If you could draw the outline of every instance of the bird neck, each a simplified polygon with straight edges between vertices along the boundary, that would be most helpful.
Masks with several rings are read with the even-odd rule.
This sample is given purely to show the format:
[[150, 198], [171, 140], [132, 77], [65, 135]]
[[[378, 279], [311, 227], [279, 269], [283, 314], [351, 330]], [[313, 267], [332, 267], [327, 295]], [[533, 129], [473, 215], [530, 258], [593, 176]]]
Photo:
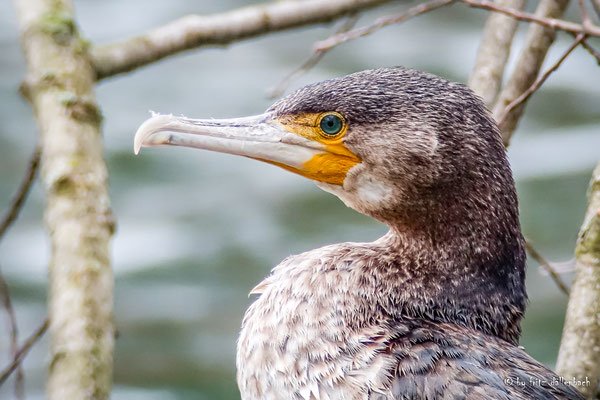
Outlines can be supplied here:
[[450, 322], [469, 327], [497, 336], [516, 344], [520, 335], [520, 321], [524, 313], [527, 296], [525, 290], [525, 258], [523, 240], [520, 230], [516, 203], [478, 204], [472, 196], [444, 202], [443, 207], [437, 202], [426, 203], [412, 209], [412, 214], [389, 224], [392, 230], [375, 245], [384, 247], [390, 256], [388, 264], [373, 263], [378, 270], [382, 282], [401, 282], [387, 287], [389, 299], [401, 299], [400, 307], [395, 307], [394, 312], [413, 317], [424, 317], [438, 321]]

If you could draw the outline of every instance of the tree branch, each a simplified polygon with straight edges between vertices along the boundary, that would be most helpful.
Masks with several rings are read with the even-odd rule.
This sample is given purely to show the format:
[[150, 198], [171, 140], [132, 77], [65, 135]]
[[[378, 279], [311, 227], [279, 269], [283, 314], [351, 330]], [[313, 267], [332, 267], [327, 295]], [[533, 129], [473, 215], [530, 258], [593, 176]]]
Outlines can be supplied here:
[[587, 41], [588, 40], [584, 40], [582, 43], [582, 47], [584, 47], [596, 60], [598, 65], [600, 66], [600, 53], [591, 46]]
[[[554, 40], [556, 34], [553, 28], [537, 24], [530, 24], [528, 31], [526, 41], [517, 61], [514, 71], [502, 90], [492, 111], [497, 121], [508, 105], [516, 99], [534, 83], [539, 73], [547, 52]], [[536, 10], [536, 19], [546, 19], [560, 17], [564, 12], [570, 0], [541, 0]], [[510, 139], [516, 128], [524, 109], [524, 103], [510, 111], [503, 120], [503, 124], [499, 124], [505, 145], [508, 146]], [[468, 2], [472, 0], [462, 0]]]
[[587, 10], [584, 3], [584, 0], [578, 0], [578, 3], [580, 10], [582, 22], [582, 25], [585, 27], [592, 25], [592, 21], [591, 21], [587, 12]]
[[129, 71], [177, 53], [202, 46], [220, 46], [269, 33], [320, 23], [327, 23], [351, 14], [381, 5], [392, 0], [307, 0], [303, 1], [278, 1], [234, 10], [223, 13], [204, 16], [196, 15], [189, 15], [152, 30], [143, 35], [120, 42], [93, 48], [91, 52], [94, 67], [98, 80]]
[[576, 260], [575, 277], [571, 290], [557, 364], [557, 372], [566, 379], [573, 377], [580, 380], [589, 379], [591, 385], [578, 387], [587, 398], [595, 398], [598, 394], [598, 385], [600, 381], [600, 233], [600, 162], [595, 170], [591, 181], [589, 195], [589, 203], [579, 235], [578, 241], [575, 251]]
[[599, 18], [600, 16], [600, 0], [591, 0], [593, 7], [595, 11]]
[[447, 5], [451, 4], [456, 0], [432, 0], [413, 7], [399, 14], [380, 18], [370, 25], [351, 30], [345, 33], [341, 33], [333, 36], [325, 40], [315, 43], [315, 49], [321, 51], [330, 49], [345, 42], [364, 36], [371, 34], [388, 25], [402, 22], [419, 15]]
[[496, 5], [490, 1], [484, 0], [460, 0], [464, 3], [475, 8], [481, 8], [505, 14], [510, 16], [519, 20], [531, 22], [556, 30], [560, 30], [576, 34], [584, 34], [593, 37], [600, 37], [600, 27], [592, 24], [587, 26], [560, 19], [555, 19], [559, 16], [541, 15], [536, 12], [536, 15], [525, 12]]
[[531, 255], [531, 257], [537, 261], [544, 270], [546, 270], [551, 277], [559, 288], [568, 296], [569, 294], [569, 290], [567, 286], [563, 281], [552, 265], [535, 249], [529, 240], [525, 240], [525, 244], [527, 252]]
[[8, 228], [17, 217], [28, 194], [36, 175], [39, 166], [40, 154], [39, 148], [36, 148], [29, 160], [25, 176], [22, 180], [17, 191], [12, 200], [8, 210], [2, 218], [0, 222], [0, 239], [3, 237]]
[[[313, 51], [310, 57], [299, 67], [286, 76], [282, 81], [271, 90], [269, 91], [268, 96], [269, 98], [273, 99], [280, 96], [285, 91], [292, 81], [314, 67], [323, 57], [327, 52], [327, 50], [317, 50], [319, 49]], [[353, 14], [346, 19], [339, 28], [336, 33], [341, 33], [346, 32], [354, 26], [358, 18], [357, 14]]]
[[[479, 47], [476, 62], [469, 78], [468, 85], [477, 95], [481, 96], [488, 107], [492, 107], [500, 89], [506, 64], [510, 53], [512, 43], [518, 24], [518, 20], [500, 13], [491, 13], [488, 17], [484, 28], [482, 41]], [[494, 4], [513, 9], [522, 10], [525, 4], [525, 0], [497, 0]]]
[[50, 289], [48, 298], [51, 338], [51, 359], [46, 396], [49, 400], [78, 399], [105, 399], [109, 397], [112, 377], [112, 353], [114, 344], [113, 307], [113, 278], [110, 266], [109, 243], [114, 230], [107, 185], [107, 171], [103, 156], [100, 110], [96, 104], [93, 89], [95, 74], [90, 61], [85, 41], [79, 36], [73, 16], [72, 3], [67, 0], [15, 0], [22, 45], [28, 69], [27, 79], [23, 89], [32, 104], [40, 132], [41, 164], [41, 182], [46, 194], [45, 224], [49, 232], [51, 248], [49, 268]]
[[520, 106], [528, 100], [535, 91], [539, 89], [551, 74], [558, 69], [564, 60], [569, 56], [571, 52], [585, 40], [585, 36], [583, 34], [579, 34], [575, 40], [551, 68], [550, 68], [538, 79], [524, 92], [518, 97], [511, 102], [497, 118], [499, 126], [503, 126], [508, 115], [516, 108]]
[[16, 353], [14, 357], [12, 362], [0, 373], [0, 386], [5, 382], [15, 369], [19, 368], [22, 361], [36, 342], [40, 339], [49, 327], [49, 320], [46, 318], [41, 326], [28, 338], [20, 349]]
[[[10, 291], [7, 283], [4, 278], [0, 268], [0, 297], [7, 315], [10, 339], [10, 345], [12, 358], [16, 359], [18, 355], [18, 331], [16, 319], [10, 295]], [[24, 376], [21, 366], [16, 367], [17, 375], [15, 383], [15, 394], [17, 399], [22, 400], [24, 399]]]
[[[40, 155], [40, 151], [37, 146], [29, 160], [25, 175], [12, 199], [7, 211], [0, 221], [0, 241], [10, 226], [17, 218], [24, 204], [39, 168]], [[18, 332], [15, 314], [13, 309], [8, 285], [0, 270], [0, 295], [7, 315], [9, 330], [11, 352], [13, 359], [17, 359], [18, 353]], [[16, 372], [15, 389], [15, 397], [21, 400], [25, 398], [24, 389], [24, 374], [19, 363], [15, 365]]]

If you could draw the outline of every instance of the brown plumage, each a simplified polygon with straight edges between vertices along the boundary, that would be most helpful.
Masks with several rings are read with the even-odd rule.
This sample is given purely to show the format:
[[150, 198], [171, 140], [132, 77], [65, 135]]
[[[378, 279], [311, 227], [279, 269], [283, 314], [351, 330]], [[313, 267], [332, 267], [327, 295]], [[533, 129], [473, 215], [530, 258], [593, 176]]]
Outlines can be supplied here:
[[[517, 346], [525, 305], [525, 258], [513, 180], [497, 127], [482, 103], [468, 88], [427, 73], [401, 68], [365, 71], [308, 86], [279, 101], [258, 118], [228, 121], [198, 120], [160, 116], [145, 122], [136, 136], [136, 147], [163, 144], [182, 145], [238, 154], [273, 163], [314, 179], [321, 188], [338, 196], [346, 205], [386, 223], [391, 231], [376, 242], [332, 245], [287, 258], [253, 292], [259, 295], [245, 315], [238, 346], [238, 382], [243, 399], [580, 399], [581, 395]], [[344, 124], [339, 136], [315, 135], [323, 115], [334, 112]]]

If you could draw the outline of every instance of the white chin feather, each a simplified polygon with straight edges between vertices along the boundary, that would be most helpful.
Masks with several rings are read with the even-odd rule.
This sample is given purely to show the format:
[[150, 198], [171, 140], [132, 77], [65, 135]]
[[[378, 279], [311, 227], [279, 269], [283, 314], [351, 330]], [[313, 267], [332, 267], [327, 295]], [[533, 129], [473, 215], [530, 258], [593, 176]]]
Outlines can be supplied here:
[[[339, 198], [349, 207], [364, 213], [379, 210], [392, 200], [393, 195], [393, 191], [392, 187], [384, 182], [379, 180], [365, 170], [363, 170], [354, 174], [350, 170], [345, 181], [343, 186], [324, 183], [322, 182], [316, 182], [317, 186], [325, 191], [335, 195]], [[359, 164], [352, 169], [359, 167]]]

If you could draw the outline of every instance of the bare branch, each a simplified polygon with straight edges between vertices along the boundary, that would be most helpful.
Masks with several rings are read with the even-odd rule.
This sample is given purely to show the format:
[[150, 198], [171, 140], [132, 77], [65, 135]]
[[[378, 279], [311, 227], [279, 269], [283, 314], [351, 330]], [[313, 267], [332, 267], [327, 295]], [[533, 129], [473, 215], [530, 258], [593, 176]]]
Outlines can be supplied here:
[[600, 37], [600, 27], [592, 24], [588, 26], [550, 17], [546, 17], [532, 14], [518, 10], [511, 9], [495, 5], [493, 2], [486, 0], [460, 0], [471, 7], [487, 9], [493, 11], [499, 12], [510, 16], [519, 20], [531, 22], [557, 30], [560, 30], [576, 34], [583, 34], [594, 37]]
[[[327, 50], [314, 50], [311, 56], [299, 67], [286, 76], [283, 80], [268, 93], [268, 97], [272, 99], [280, 96], [285, 91], [292, 81], [305, 73], [316, 65], [323, 57], [327, 52]], [[339, 28], [336, 33], [342, 33], [351, 29], [355, 24], [358, 18], [357, 14], [353, 14], [344, 21]]]
[[566, 379], [573, 377], [579, 380], [589, 380], [590, 384], [577, 387], [588, 398], [597, 398], [600, 378], [600, 229], [600, 162], [594, 171], [590, 186], [588, 207], [583, 221], [575, 251], [576, 261], [575, 279], [571, 288], [559, 354], [557, 362], [557, 372]]
[[501, 115], [497, 118], [499, 126], [503, 126], [508, 115], [516, 108], [528, 100], [535, 91], [538, 90], [551, 74], [558, 69], [564, 60], [568, 57], [570, 53], [584, 41], [585, 37], [583, 34], [580, 34], [567, 50], [563, 54], [555, 64], [550, 68], [523, 93], [509, 104], [508, 104]]
[[3, 236], [8, 228], [17, 217], [20, 210], [28, 194], [37, 173], [39, 165], [40, 155], [39, 148], [36, 148], [29, 160], [25, 176], [22, 180], [17, 191], [12, 200], [8, 210], [2, 218], [0, 222], [0, 240]]
[[567, 286], [563, 281], [560, 276], [551, 264], [535, 249], [529, 240], [525, 240], [525, 244], [527, 251], [531, 256], [534, 259], [539, 263], [542, 268], [547, 271], [558, 287], [568, 296], [569, 294], [569, 290]]
[[[18, 350], [18, 331], [16, 319], [10, 295], [9, 287], [0, 270], [0, 296], [7, 316], [10, 338], [10, 345], [12, 357], [13, 359], [17, 358]], [[24, 375], [20, 365], [17, 369], [17, 375], [15, 383], [15, 394], [17, 399], [22, 400], [24, 399]]]
[[600, 0], [591, 0], [593, 7], [597, 15], [600, 17]]
[[36, 342], [40, 339], [49, 327], [49, 321], [47, 317], [43, 323], [25, 342], [21, 348], [17, 351], [16, 355], [13, 360], [0, 374], [0, 386], [5, 382], [15, 369], [19, 368], [20, 364]]
[[584, 40], [581, 44], [596, 60], [598, 65], [600, 66], [600, 53], [596, 50], [590, 45], [589, 44], [587, 40]]
[[[550, 264], [553, 269], [556, 273], [560, 275], [570, 273], [575, 273], [575, 259], [574, 257], [571, 259], [566, 261], [560, 262], [551, 262]], [[540, 266], [539, 269], [539, 273], [543, 276], [550, 276], [549, 272], [544, 268]]]
[[456, 0], [433, 0], [413, 7], [399, 14], [380, 18], [370, 25], [362, 27], [343, 33], [335, 35], [325, 40], [315, 43], [315, 50], [328, 50], [336, 46], [348, 41], [371, 34], [388, 25], [393, 24], [400, 23], [419, 15], [447, 5], [451, 4]]
[[281, 80], [275, 87], [268, 91], [267, 96], [270, 100], [278, 97], [282, 95], [289, 86], [291, 82], [299, 77], [304, 74], [315, 66], [316, 66], [326, 53], [328, 51], [322, 50], [315, 50], [308, 59], [297, 68], [290, 73]]
[[[37, 146], [29, 160], [26, 172], [9, 206], [7, 211], [0, 221], [0, 241], [10, 226], [16, 219], [26, 199], [39, 168], [40, 154], [39, 148]], [[18, 331], [15, 314], [13, 308], [8, 285], [0, 270], [0, 295], [2, 298], [2, 302], [7, 315], [9, 329], [11, 353], [14, 360], [17, 358], [18, 350]], [[16, 368], [15, 393], [15, 397], [20, 400], [24, 399], [24, 373], [19, 364]]]
[[578, 4], [580, 9], [581, 14], [582, 24], [585, 27], [592, 25], [592, 21], [590, 19], [585, 6], [584, 0], [578, 0]]
[[278, 1], [234, 10], [223, 13], [205, 16], [189, 15], [152, 30], [143, 35], [120, 42], [93, 48], [91, 52], [94, 66], [98, 80], [129, 71], [177, 53], [202, 46], [220, 46], [266, 34], [313, 24], [327, 23], [354, 13], [378, 6], [393, 0], [306, 0], [304, 1]]
[[[536, 80], [548, 50], [554, 41], [556, 33], [553, 28], [538, 24], [531, 24], [528, 29], [527, 37], [512, 74], [503, 88], [493, 109], [494, 116], [498, 119], [508, 105], [529, 88]], [[570, 0], [540, 0], [536, 11], [535, 18], [548, 19], [560, 17], [564, 12]], [[524, 109], [525, 103], [513, 109], [503, 120], [503, 124], [499, 125], [501, 130], [504, 144], [508, 146], [511, 137], [516, 128]]]
[[[506, 64], [510, 53], [512, 43], [518, 24], [518, 20], [500, 13], [490, 13], [487, 19], [483, 34], [483, 38], [479, 47], [476, 61], [469, 79], [468, 86], [477, 94], [482, 97], [485, 103], [488, 107], [492, 106], [497, 96], [500, 89]], [[494, 4], [513, 9], [523, 10], [526, 0], [497, 0]]]

